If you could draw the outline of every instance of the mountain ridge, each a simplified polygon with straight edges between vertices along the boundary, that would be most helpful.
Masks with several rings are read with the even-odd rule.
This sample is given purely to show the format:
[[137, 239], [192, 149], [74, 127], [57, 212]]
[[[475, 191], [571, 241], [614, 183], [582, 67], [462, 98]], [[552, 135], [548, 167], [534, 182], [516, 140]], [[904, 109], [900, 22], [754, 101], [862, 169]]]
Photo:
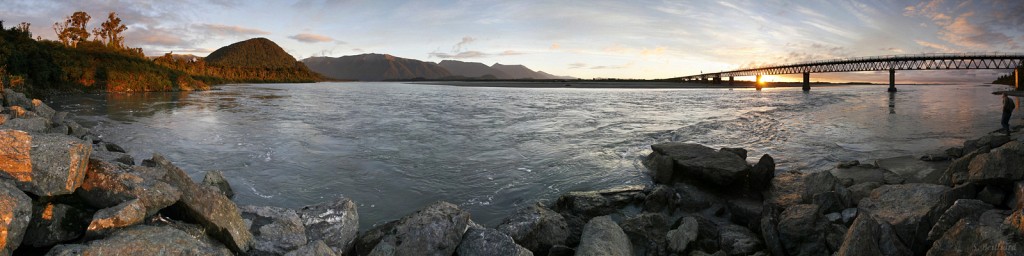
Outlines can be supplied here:
[[477, 62], [467, 62], [455, 60], [443, 60], [438, 63], [394, 56], [389, 54], [373, 53], [335, 57], [320, 56], [307, 58], [300, 61], [310, 68], [311, 70], [331, 79], [342, 80], [374, 81], [397, 80], [442, 80], [446, 79], [501, 80], [528, 79], [546, 80], [555, 79], [576, 79], [573, 77], [557, 76], [541, 71], [534, 71], [523, 65], [506, 65], [495, 63], [490, 66]]

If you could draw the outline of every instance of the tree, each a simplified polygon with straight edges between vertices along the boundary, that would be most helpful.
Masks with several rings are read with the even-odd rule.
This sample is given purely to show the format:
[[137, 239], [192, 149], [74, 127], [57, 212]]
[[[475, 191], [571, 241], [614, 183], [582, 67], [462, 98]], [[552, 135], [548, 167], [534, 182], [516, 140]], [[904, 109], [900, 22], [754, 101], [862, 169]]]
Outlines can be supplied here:
[[87, 40], [90, 34], [86, 27], [91, 17], [86, 12], [78, 11], [71, 16], [67, 17], [63, 23], [59, 22], [54, 23], [53, 29], [57, 35], [60, 42], [67, 46], [73, 47], [77, 47], [78, 43], [82, 42]]
[[120, 19], [115, 12], [110, 12], [108, 16], [108, 20], [102, 23], [100, 28], [93, 29], [93, 33], [97, 39], [104, 43], [108, 47], [118, 49], [124, 49], [124, 37], [120, 34], [127, 29], [126, 25], [122, 24]]

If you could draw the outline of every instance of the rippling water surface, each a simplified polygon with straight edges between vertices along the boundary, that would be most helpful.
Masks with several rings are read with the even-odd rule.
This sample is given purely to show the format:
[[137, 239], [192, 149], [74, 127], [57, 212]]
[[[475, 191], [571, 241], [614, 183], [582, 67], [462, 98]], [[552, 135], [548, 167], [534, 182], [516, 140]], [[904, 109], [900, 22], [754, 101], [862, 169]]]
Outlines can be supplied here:
[[553, 199], [566, 191], [600, 189], [626, 184], [650, 183], [641, 161], [654, 142], [687, 141], [718, 147], [744, 147], [751, 151], [750, 163], [765, 152], [776, 158], [782, 170], [818, 171], [828, 169], [838, 160], [864, 160], [903, 155], [915, 155], [950, 146], [999, 128], [999, 97], [990, 93], [1002, 87], [970, 85], [904, 86], [892, 97], [880, 85], [816, 87], [807, 95], [798, 88], [773, 88], [762, 91], [715, 89], [571, 89], [479, 88], [397, 83], [322, 83], [310, 84], [229, 85], [207, 92], [77, 96], [53, 99], [54, 107], [75, 113], [83, 123], [130, 150], [137, 160], [146, 159], [154, 152], [161, 152], [200, 181], [204, 170], [222, 170], [235, 189], [237, 203], [297, 208], [344, 194], [358, 203], [362, 228], [398, 218], [438, 199], [453, 202], [470, 211], [475, 221], [491, 227], [518, 208], [539, 199]]

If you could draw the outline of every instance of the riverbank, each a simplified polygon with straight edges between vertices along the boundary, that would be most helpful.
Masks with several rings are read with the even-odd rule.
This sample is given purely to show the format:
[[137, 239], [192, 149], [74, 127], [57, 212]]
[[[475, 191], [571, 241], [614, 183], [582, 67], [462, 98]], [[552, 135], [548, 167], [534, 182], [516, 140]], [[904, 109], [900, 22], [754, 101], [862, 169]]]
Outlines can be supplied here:
[[874, 252], [878, 254], [991, 254], [994, 250], [1020, 254], [1021, 208], [1024, 150], [1019, 133], [1014, 138], [990, 135], [925, 158], [950, 167], [930, 169], [929, 174], [906, 166], [919, 164], [921, 160], [880, 161], [876, 164], [845, 163], [842, 168], [820, 173], [775, 172], [775, 159], [765, 154], [755, 163], [746, 163], [747, 149], [714, 149], [695, 144], [669, 143], [652, 145], [653, 152], [646, 161], [656, 185], [566, 193], [553, 202], [541, 202], [524, 207], [494, 227], [476, 225], [469, 213], [450, 203], [437, 202], [397, 220], [359, 232], [356, 203], [344, 197], [297, 209], [238, 205], [230, 200], [231, 188], [217, 172], [208, 172], [202, 183], [195, 182], [170, 160], [157, 154], [137, 165], [125, 149], [100, 137], [42, 103], [4, 91], [4, 113], [0, 118], [0, 205], [0, 216], [13, 216], [0, 224], [7, 232], [0, 254], [16, 253], [62, 255], [93, 252], [133, 254], [256, 254], [327, 255], [338, 254], [379, 255], [589, 255], [598, 251], [614, 255], [649, 254], [655, 255], [717, 253], [732, 255], [811, 255]]
[[[619, 89], [688, 89], [711, 88], [755, 88], [755, 83], [748, 81], [736, 81], [731, 85], [727, 82], [723, 82], [719, 84], [692, 82], [642, 81], [598, 81], [576, 80], [552, 81], [532, 81], [523, 80], [519, 81], [446, 81], [412, 82], [410, 83], [441, 85], [471, 87], [498, 87], [521, 88], [596, 88]], [[802, 87], [802, 83], [789, 82], [781, 83], [765, 83], [763, 88], [784, 87]], [[855, 85], [865, 85], [871, 83], [845, 83], [841, 84], [831, 83], [812, 83], [811, 87], [826, 86]]]

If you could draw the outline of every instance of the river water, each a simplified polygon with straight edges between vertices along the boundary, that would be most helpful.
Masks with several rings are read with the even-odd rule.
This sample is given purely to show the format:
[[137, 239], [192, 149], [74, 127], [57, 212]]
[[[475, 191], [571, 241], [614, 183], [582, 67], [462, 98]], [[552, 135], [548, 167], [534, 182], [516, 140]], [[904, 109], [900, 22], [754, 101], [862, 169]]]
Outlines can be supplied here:
[[781, 170], [818, 171], [830, 169], [839, 160], [866, 160], [904, 155], [917, 155], [949, 147], [999, 128], [1000, 97], [990, 94], [1003, 86], [965, 85], [898, 86], [901, 92], [891, 96], [881, 85], [816, 87], [807, 94], [796, 88], [770, 88], [760, 92], [748, 89], [660, 89], [492, 88], [393, 83], [321, 83], [297, 84], [229, 85], [205, 92], [89, 95], [50, 99], [55, 108], [74, 113], [80, 122], [129, 150], [138, 161], [149, 158], [153, 152], [162, 153], [200, 181], [205, 170], [222, 170], [235, 190], [237, 203], [297, 208], [343, 195], [357, 202], [362, 229], [401, 217], [434, 201], [445, 200], [468, 210], [476, 222], [492, 227], [520, 207], [541, 199], [553, 200], [567, 191], [600, 189], [629, 184], [650, 184], [647, 171], [640, 162], [650, 151], [650, 144], [672, 141], [696, 142], [714, 147], [743, 147], [750, 150], [750, 163], [766, 152], [775, 158]]

